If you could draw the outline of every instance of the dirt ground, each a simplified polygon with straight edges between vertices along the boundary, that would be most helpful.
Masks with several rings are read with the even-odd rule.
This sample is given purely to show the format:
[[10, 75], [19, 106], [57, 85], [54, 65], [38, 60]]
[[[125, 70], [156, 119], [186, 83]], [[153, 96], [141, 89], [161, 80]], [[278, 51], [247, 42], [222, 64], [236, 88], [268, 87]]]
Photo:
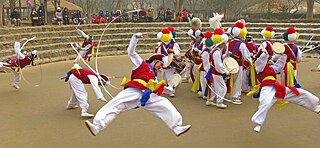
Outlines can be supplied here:
[[[191, 83], [182, 83], [177, 89], [175, 98], [168, 97], [182, 115], [184, 124], [192, 124], [191, 130], [182, 136], [178, 137], [161, 121], [142, 109], [138, 109], [123, 113], [103, 131], [95, 137], [90, 134], [84, 123], [85, 120], [80, 117], [80, 109], [66, 110], [67, 102], [70, 96], [68, 83], [60, 80], [72, 66], [72, 61], [61, 62], [42, 65], [43, 75], [41, 79], [40, 66], [31, 67], [24, 70], [23, 75], [30, 84], [22, 80], [20, 90], [16, 90], [10, 85], [13, 78], [12, 73], [0, 74], [0, 106], [1, 110], [0, 127], [0, 147], [13, 148], [26, 147], [30, 148], [45, 147], [93, 147], [97, 148], [102, 147], [116, 148], [121, 147], [128, 147], [139, 148], [144, 147], [175, 148], [179, 147], [190, 148], [197, 147], [201, 148], [212, 147], [235, 148], [251, 148], [264, 147], [268, 148], [307, 147], [316, 147], [320, 145], [320, 115], [293, 104], [289, 104], [280, 109], [274, 107], [270, 110], [265, 123], [260, 133], [255, 133], [250, 119], [257, 109], [258, 101], [242, 96], [243, 105], [235, 105], [227, 103], [228, 109], [221, 109], [205, 106], [205, 101], [197, 97], [195, 93], [191, 93]], [[309, 71], [320, 63], [320, 59], [305, 59], [299, 66], [298, 79], [302, 87], [320, 97], [320, 73], [313, 73]], [[127, 56], [119, 56], [115, 57], [105, 57], [99, 58], [99, 71], [110, 76], [129, 76], [132, 65]], [[91, 87], [87, 86], [90, 107], [88, 112], [95, 113], [105, 104], [97, 99]], [[121, 79], [110, 79], [113, 85], [119, 86]], [[119, 90], [108, 87], [109, 91], [115, 96]], [[33, 86], [41, 81], [39, 88]], [[94, 66], [94, 60], [89, 63]], [[105, 98], [110, 99], [105, 92]], [[145, 59], [149, 55], [142, 55]]]

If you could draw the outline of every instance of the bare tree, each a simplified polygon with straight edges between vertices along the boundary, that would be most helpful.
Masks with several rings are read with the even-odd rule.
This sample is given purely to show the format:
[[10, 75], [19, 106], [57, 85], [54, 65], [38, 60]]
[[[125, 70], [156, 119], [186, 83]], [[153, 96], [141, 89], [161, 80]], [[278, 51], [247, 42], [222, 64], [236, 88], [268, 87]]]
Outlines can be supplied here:
[[55, 8], [56, 10], [58, 6], [59, 8], [60, 6], [60, 0], [51, 0], [51, 2]]
[[307, 9], [306, 18], [308, 19], [312, 19], [313, 17], [313, 12], [315, 0], [307, 0]]
[[4, 0], [0, 0], [0, 26], [3, 26], [4, 25], [4, 21], [3, 18], [4, 20], [3, 14], [3, 10]]

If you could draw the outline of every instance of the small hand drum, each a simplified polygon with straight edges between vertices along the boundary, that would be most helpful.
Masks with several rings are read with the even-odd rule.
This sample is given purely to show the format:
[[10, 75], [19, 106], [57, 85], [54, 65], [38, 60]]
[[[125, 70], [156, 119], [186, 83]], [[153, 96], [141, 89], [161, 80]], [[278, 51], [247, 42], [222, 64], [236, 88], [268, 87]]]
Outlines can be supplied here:
[[228, 58], [223, 59], [223, 66], [232, 74], [234, 74], [238, 72], [239, 70], [239, 66], [237, 62], [234, 58], [230, 57], [226, 57]]

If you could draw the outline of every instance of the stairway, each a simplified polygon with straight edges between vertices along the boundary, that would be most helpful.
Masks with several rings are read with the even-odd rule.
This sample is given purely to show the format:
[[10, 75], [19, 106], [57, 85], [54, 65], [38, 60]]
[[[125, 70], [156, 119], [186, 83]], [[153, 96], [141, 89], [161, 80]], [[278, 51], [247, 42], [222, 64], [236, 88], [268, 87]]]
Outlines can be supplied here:
[[[2, 62], [8, 57], [14, 57], [13, 43], [24, 37], [29, 38], [36, 36], [36, 40], [32, 41], [26, 45], [25, 50], [30, 50], [34, 48], [39, 51], [39, 56], [41, 59], [41, 63], [55, 62], [58, 61], [74, 59], [76, 54], [68, 43], [75, 42], [82, 43], [83, 38], [75, 32], [75, 28], [78, 27], [86, 33], [94, 36], [94, 43], [98, 44], [102, 33], [107, 25], [103, 24], [88, 24], [84, 25], [51, 26], [17, 27], [0, 28], [0, 57]], [[177, 36], [176, 40], [179, 44], [182, 50], [182, 53], [187, 50], [190, 43], [190, 38], [185, 34], [190, 28], [189, 23], [178, 23], [174, 22], [170, 23], [162, 22], [156, 22], [152, 23], [114, 23], [109, 25], [104, 34], [99, 45], [99, 56], [126, 54], [127, 47], [132, 35], [137, 32], [140, 32], [144, 34], [144, 38], [139, 41], [137, 49], [137, 53], [153, 53], [157, 43], [156, 34], [165, 27], [172, 26], [177, 30]], [[276, 34], [275, 41], [282, 41], [282, 34], [287, 28], [292, 26], [299, 32], [300, 36], [297, 45], [303, 48], [311, 37], [314, 36], [310, 44], [313, 44], [320, 40], [320, 23], [255, 23], [247, 22], [246, 25], [248, 32], [253, 35], [255, 42], [259, 44], [262, 42], [262, 37], [260, 33], [262, 29], [269, 25], [274, 27]], [[203, 31], [213, 31], [205, 21], [202, 26]], [[233, 24], [232, 22], [223, 22], [222, 25], [225, 30]]]

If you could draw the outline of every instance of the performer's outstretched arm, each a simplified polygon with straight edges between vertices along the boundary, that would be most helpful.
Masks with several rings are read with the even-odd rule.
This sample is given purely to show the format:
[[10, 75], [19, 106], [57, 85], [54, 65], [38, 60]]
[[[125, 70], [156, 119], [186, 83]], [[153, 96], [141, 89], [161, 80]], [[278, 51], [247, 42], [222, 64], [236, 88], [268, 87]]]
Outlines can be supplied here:
[[25, 55], [21, 53], [20, 42], [15, 42], [14, 45], [14, 50], [16, 54], [17, 54], [19, 59], [24, 59], [25, 57]]
[[88, 39], [90, 37], [81, 30], [77, 28], [76, 30], [78, 34], [83, 36], [84, 37]]
[[142, 34], [141, 33], [137, 33], [133, 35], [129, 44], [127, 51], [130, 58], [134, 65], [133, 69], [135, 69], [139, 67], [143, 61], [143, 60], [138, 54], [135, 50], [138, 42], [138, 38], [136, 37], [142, 37]]

